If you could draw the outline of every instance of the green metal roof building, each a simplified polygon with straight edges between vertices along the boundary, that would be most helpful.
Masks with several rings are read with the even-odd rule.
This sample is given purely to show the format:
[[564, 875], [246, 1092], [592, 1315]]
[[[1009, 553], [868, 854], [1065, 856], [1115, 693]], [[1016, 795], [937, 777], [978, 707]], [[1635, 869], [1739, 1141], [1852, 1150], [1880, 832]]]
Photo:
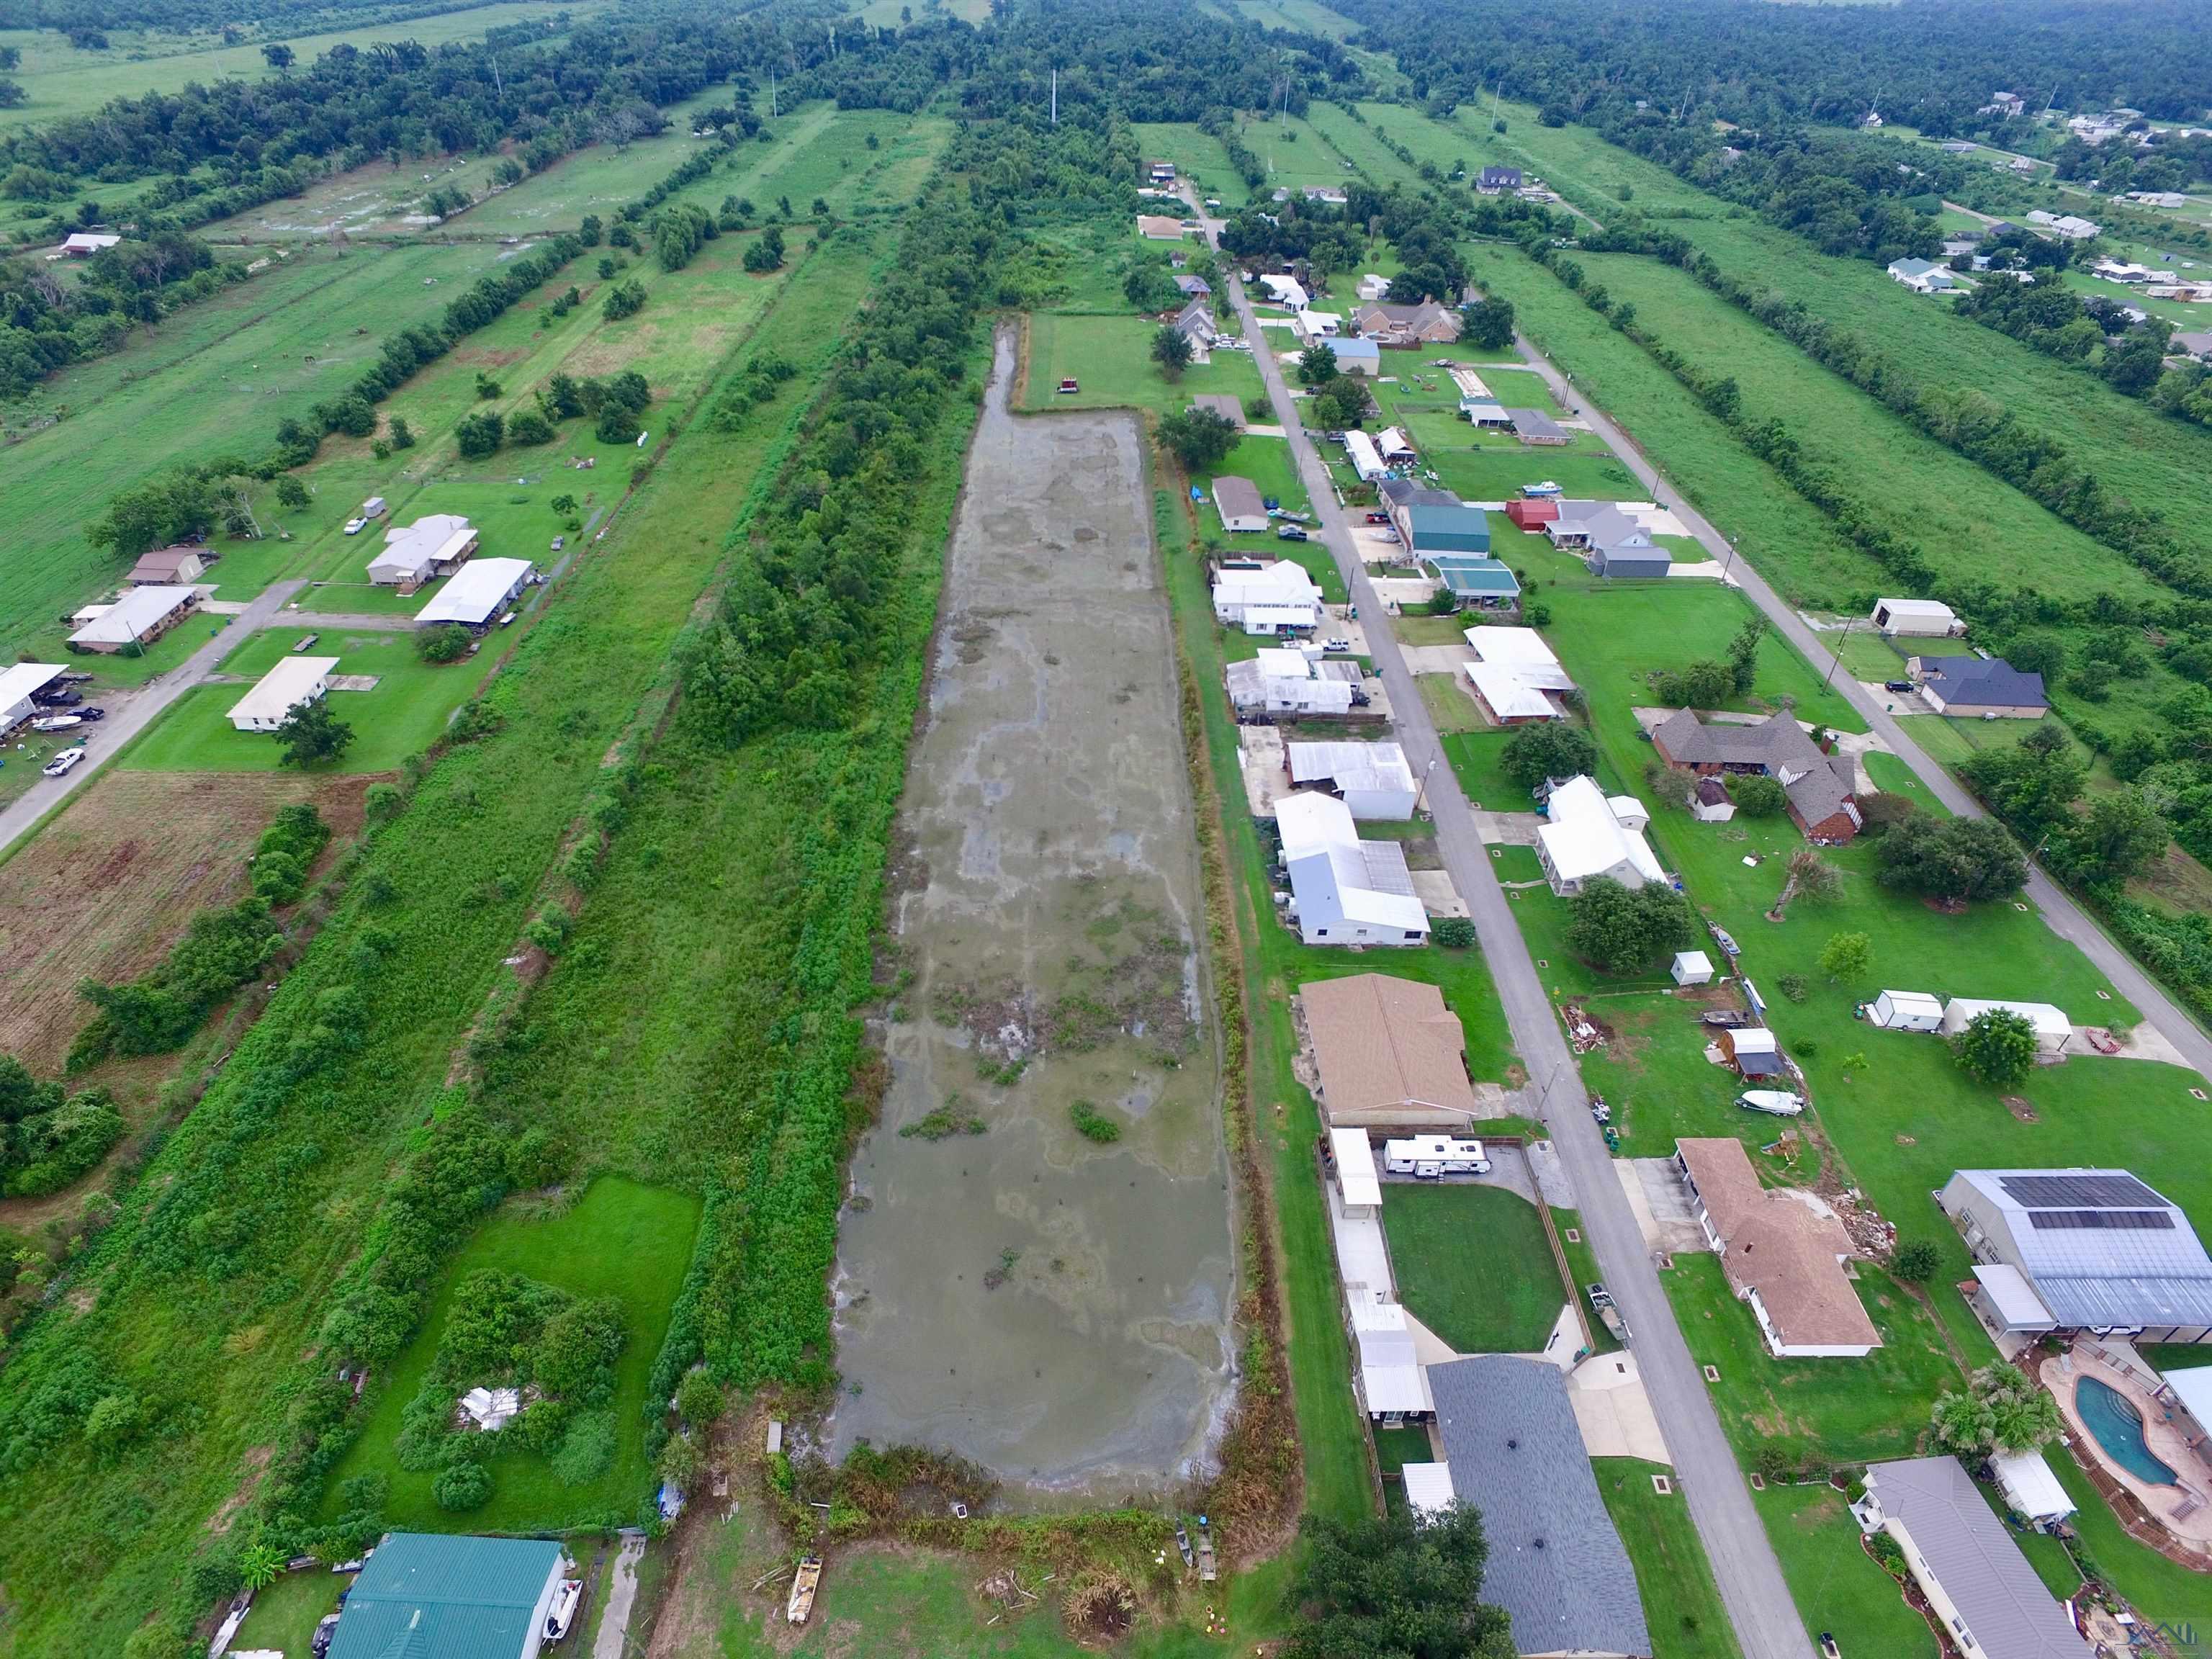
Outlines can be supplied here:
[[1513, 572], [1494, 558], [1464, 554], [1432, 556], [1429, 561], [1445, 586], [1457, 598], [1464, 601], [1517, 599], [1521, 590]]
[[1410, 532], [1409, 545], [1419, 554], [1450, 553], [1488, 554], [1492, 547], [1486, 514], [1480, 509], [1463, 506], [1418, 506], [1407, 508], [1407, 527]]
[[369, 1556], [348, 1595], [328, 1659], [533, 1659], [539, 1650], [545, 1620], [559, 1588], [564, 1554], [559, 1543], [545, 1540], [394, 1533]]

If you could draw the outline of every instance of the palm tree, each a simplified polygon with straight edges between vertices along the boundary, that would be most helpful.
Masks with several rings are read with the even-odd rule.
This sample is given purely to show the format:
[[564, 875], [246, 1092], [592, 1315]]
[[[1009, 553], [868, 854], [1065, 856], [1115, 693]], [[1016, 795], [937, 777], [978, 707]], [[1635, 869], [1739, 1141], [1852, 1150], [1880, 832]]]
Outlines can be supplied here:
[[1832, 897], [1841, 880], [1837, 871], [1820, 859], [1817, 851], [1808, 847], [1793, 852], [1786, 862], [1786, 881], [1772, 908], [1767, 913], [1769, 921], [1782, 921], [1788, 903], [1801, 895], [1815, 902]]

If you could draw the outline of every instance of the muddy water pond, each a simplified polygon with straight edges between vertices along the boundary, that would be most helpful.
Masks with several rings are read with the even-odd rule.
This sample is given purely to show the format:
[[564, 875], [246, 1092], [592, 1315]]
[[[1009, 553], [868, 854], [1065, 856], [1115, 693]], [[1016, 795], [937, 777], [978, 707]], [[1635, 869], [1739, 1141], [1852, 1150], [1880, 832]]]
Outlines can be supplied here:
[[1030, 1503], [1146, 1492], [1201, 1466], [1231, 1395], [1232, 1241], [1216, 1025], [1199, 954], [1204, 931], [1200, 879], [1178, 714], [1170, 635], [1135, 419], [1107, 414], [1018, 417], [1007, 410], [1012, 343], [1002, 337], [954, 531], [925, 714], [901, 808], [891, 923], [903, 980], [884, 1035], [892, 1074], [881, 1122], [858, 1150], [841, 1231], [837, 1360], [848, 1384], [829, 1424], [834, 1453], [857, 1443], [924, 1444], [981, 1462]]

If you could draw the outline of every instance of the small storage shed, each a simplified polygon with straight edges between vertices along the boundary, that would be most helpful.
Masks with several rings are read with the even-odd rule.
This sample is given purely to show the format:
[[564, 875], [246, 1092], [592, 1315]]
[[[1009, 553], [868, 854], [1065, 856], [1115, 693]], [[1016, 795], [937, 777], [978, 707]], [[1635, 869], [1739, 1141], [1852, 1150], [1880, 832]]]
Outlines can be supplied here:
[[1329, 1131], [1330, 1148], [1345, 1214], [1350, 1219], [1370, 1218], [1377, 1214], [1382, 1201], [1379, 1180], [1371, 1144], [1364, 1127], [1334, 1127]]
[[1929, 994], [1884, 989], [1869, 1006], [1869, 1022], [1884, 1029], [1925, 1032], [1937, 1031], [1942, 1024], [1943, 1006], [1941, 1000]]
[[1543, 526], [1555, 521], [1561, 516], [1556, 498], [1517, 498], [1508, 502], [1504, 510], [1510, 521], [1523, 532], [1540, 532]]
[[1734, 817], [1736, 810], [1723, 782], [1719, 777], [1706, 776], [1696, 778], [1686, 801], [1695, 820], [1705, 823], [1729, 822]]
[[1671, 971], [1675, 983], [1679, 986], [1693, 986], [1711, 983], [1714, 976], [1714, 969], [1710, 958], [1701, 951], [1684, 951], [1677, 953], [1674, 957]]
[[1878, 599], [1869, 618], [1875, 628], [1887, 635], [1943, 637], [1961, 631], [1957, 616], [1947, 605], [1934, 600], [1884, 598]]
[[1780, 1075], [1784, 1070], [1778, 1039], [1771, 1030], [1759, 1026], [1722, 1030], [1719, 1041], [1720, 1048], [1744, 1079], [1765, 1078]]

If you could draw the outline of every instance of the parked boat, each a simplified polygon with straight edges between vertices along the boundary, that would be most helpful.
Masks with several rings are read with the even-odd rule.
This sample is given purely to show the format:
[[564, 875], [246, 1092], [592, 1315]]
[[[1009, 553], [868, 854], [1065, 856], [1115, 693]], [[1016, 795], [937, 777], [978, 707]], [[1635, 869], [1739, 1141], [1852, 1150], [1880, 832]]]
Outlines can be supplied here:
[[811, 1615], [821, 1577], [822, 1562], [817, 1556], [807, 1556], [799, 1564], [787, 1604], [787, 1621], [794, 1626], [804, 1625]]

